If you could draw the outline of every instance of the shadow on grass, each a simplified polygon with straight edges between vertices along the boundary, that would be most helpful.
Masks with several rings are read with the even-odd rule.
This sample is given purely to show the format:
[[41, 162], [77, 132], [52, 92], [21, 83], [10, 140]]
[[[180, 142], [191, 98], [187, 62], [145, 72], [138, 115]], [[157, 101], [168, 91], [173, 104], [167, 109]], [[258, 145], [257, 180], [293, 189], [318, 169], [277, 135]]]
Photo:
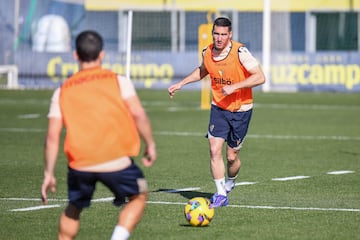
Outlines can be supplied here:
[[195, 191], [175, 191], [172, 189], [158, 189], [151, 192], [163, 192], [173, 194], [178, 194], [184, 197], [184, 198], [191, 199], [195, 197], [202, 197], [210, 199], [213, 194], [214, 193], [210, 193]]
[[194, 226], [190, 224], [179, 224], [180, 227], [188, 227], [195, 228], [193, 227], [205, 228], [209, 227], [209, 225], [201, 226]]

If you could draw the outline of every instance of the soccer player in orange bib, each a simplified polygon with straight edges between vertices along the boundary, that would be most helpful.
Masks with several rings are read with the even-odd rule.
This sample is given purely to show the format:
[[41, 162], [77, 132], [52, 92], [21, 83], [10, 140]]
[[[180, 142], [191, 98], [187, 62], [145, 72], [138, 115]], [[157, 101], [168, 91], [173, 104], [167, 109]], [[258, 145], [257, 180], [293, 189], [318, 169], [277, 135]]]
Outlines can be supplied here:
[[56, 181], [54, 173], [63, 125], [66, 129], [66, 134], [64, 142], [64, 149], [68, 162], [68, 174], [67, 178], [69, 203], [60, 218], [58, 234], [58, 239], [62, 240], [75, 239], [80, 227], [80, 214], [83, 209], [90, 206], [96, 183], [100, 182], [110, 189], [114, 196], [114, 204], [118, 206], [125, 204], [119, 214], [117, 224], [111, 237], [112, 240], [128, 239], [131, 233], [141, 219], [146, 205], [147, 193], [147, 183], [141, 170], [134, 162], [132, 158], [140, 153], [141, 137], [145, 144], [145, 152], [142, 161], [145, 167], [151, 167], [156, 159], [157, 154], [150, 121], [130, 80], [113, 72], [100, 67], [105, 56], [102, 37], [96, 32], [92, 31], [84, 31], [78, 35], [76, 39], [74, 57], [79, 63], [80, 70], [64, 82], [60, 88], [56, 89], [53, 95], [48, 116], [48, 127], [45, 144], [45, 160], [44, 177], [41, 190], [43, 203], [47, 204], [48, 200], [47, 191], [55, 191]]
[[[241, 164], [239, 153], [245, 139], [251, 118], [253, 105], [252, 88], [265, 82], [264, 74], [259, 64], [246, 47], [241, 43], [232, 40], [232, 29], [231, 22], [228, 18], [222, 17], [218, 17], [214, 22], [212, 31], [213, 43], [203, 49], [203, 59], [202, 64], [182, 80], [172, 85], [168, 88], [168, 92], [171, 97], [186, 84], [196, 82], [209, 75], [211, 79], [212, 99], [210, 117], [207, 136], [210, 147], [210, 164], [212, 176], [217, 190], [211, 199], [213, 207], [227, 206], [229, 203], [228, 194], [235, 186], [235, 181], [238, 175]], [[227, 164], [227, 168], [225, 171], [225, 165], [222, 155], [223, 144], [227, 142], [226, 152]]]

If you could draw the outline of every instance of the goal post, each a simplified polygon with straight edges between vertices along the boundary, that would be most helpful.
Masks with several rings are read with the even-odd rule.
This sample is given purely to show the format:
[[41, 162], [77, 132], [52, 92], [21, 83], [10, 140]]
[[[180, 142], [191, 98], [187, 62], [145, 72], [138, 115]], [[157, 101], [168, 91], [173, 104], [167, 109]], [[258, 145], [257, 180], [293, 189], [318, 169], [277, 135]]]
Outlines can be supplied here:
[[[201, 24], [199, 27], [198, 33], [199, 49], [199, 61], [201, 64], [202, 58], [202, 49], [208, 45], [212, 42], [212, 38], [211, 34], [212, 28], [212, 23], [208, 23], [206, 24]], [[205, 110], [210, 109], [211, 95], [211, 82], [209, 76], [206, 76], [205, 78], [201, 80], [201, 109]]]
[[0, 88], [5, 89], [17, 89], [19, 88], [18, 77], [18, 69], [16, 65], [0, 65]]
[[268, 80], [270, 77], [270, 69], [271, 47], [271, 35], [270, 31], [271, 25], [271, 0], [263, 0], [263, 21], [262, 25], [263, 29], [262, 52], [262, 63], [266, 81], [265, 82], [262, 86], [262, 90], [265, 92], [270, 92], [271, 88], [270, 87], [270, 81]]

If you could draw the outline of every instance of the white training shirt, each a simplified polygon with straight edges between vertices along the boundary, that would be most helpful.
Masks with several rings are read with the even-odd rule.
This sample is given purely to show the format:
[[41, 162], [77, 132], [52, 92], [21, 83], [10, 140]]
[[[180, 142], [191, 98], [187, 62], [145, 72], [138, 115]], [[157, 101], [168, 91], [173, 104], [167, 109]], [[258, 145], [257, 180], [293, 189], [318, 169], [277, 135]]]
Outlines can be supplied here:
[[255, 58], [246, 47], [243, 46], [239, 48], [238, 51], [240, 61], [247, 71], [248, 71], [255, 67], [259, 65], [258, 61]]
[[[128, 97], [136, 96], [136, 93], [135, 88], [131, 80], [123, 76], [118, 75], [118, 80], [120, 87], [121, 85], [121, 90], [119, 96], [125, 99], [130, 98]], [[61, 90], [60, 86], [54, 92], [52, 96], [51, 101], [49, 112], [47, 116], [49, 118], [62, 118], [61, 110], [60, 109], [59, 98]]]

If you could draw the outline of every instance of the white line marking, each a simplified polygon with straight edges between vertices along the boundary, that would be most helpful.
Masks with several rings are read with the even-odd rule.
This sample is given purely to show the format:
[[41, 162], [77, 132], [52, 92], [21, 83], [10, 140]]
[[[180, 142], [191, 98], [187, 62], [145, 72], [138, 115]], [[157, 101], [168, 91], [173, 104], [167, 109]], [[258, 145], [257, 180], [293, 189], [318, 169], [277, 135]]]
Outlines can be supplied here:
[[360, 212], [360, 209], [356, 209], [338, 208], [323, 208], [305, 207], [290, 207], [272, 206], [259, 206], [241, 205], [229, 205], [226, 207], [242, 208], [261, 209], [270, 209], [289, 210], [293, 210], [312, 211], [333, 211], [352, 212]]
[[[258, 134], [249, 134], [245, 137], [250, 138], [272, 139], [283, 140], [327, 140], [350, 141], [360, 141], [360, 137], [354, 136], [355, 137], [347, 136], [300, 136], [284, 135], [280, 135]], [[153, 133], [154, 135], [158, 135], [181, 136], [193, 136], [197, 137], [198, 136], [202, 137], [205, 136], [205, 133], [187, 132], [182, 132], [162, 131], [158, 131]], [[0, 128], [0, 132], [45, 132], [46, 130], [47, 129], [25, 128]]]
[[310, 178], [310, 176], [292, 176], [292, 177], [276, 178], [272, 178], [273, 181], [287, 181], [294, 180], [303, 179]]
[[347, 106], [339, 105], [326, 105], [306, 104], [280, 104], [262, 103], [256, 103], [254, 104], [256, 108], [261, 108], [280, 109], [305, 109], [310, 110], [308, 109], [317, 110], [338, 110], [336, 109], [345, 110], [343, 109], [352, 110], [358, 110], [359, 108], [359, 106], [353, 106], [345, 105]]
[[[326, 208], [304, 207], [300, 207], [278, 206], [268, 206], [246, 205], [229, 205], [226, 207], [238, 208], [261, 209], [268, 209], [291, 210], [314, 211], [330, 211], [353, 212], [360, 212], [360, 209], [352, 208]], [[44, 209], [61, 207], [63, 205], [57, 204], [53, 205], [46, 205], [24, 208], [15, 209], [9, 210], [14, 212], [31, 211]], [[187, 203], [185, 202], [178, 202], [158, 201], [147, 201], [148, 204], [152, 204], [175, 205], [184, 205]], [[0, 198], [0, 200], [22, 201], [26, 200], [30, 201], [34, 201], [34, 199], [16, 198]], [[108, 202], [113, 200], [113, 197], [108, 197], [110, 198], [106, 198], [94, 199], [93, 202]], [[53, 201], [68, 201], [65, 199], [53, 199]]]
[[18, 115], [18, 118], [23, 119], [32, 119], [39, 118], [40, 116], [40, 114], [21, 114], [23, 115]]
[[[268, 103], [255, 103], [254, 106], [255, 108], [278, 109], [289, 109], [293, 110], [295, 109], [318, 110], [353, 110], [355, 111], [360, 109], [358, 105], [353, 106], [345, 105], [331, 105], [309, 104], [280, 104], [272, 103], [274, 104]], [[175, 106], [169, 107], [168, 108], [168, 110], [177, 111], [184, 111], [195, 110], [199, 109], [198, 104], [197, 102], [193, 102], [193, 107], [189, 106], [190, 107], [187, 107], [181, 104], [171, 104]], [[170, 105], [169, 104], [165, 102], [155, 101], [144, 101], [143, 104], [148, 107], [157, 106], [164, 106], [166, 107]]]
[[[273, 135], [263, 134], [265, 135], [259, 134], [249, 134], [245, 137], [250, 138], [257, 138], [268, 139], [289, 140], [333, 140], [350, 141], [348, 140], [356, 141], [360, 141], [360, 137], [338, 136], [302, 136], [282, 135]], [[158, 131], [153, 134], [160, 135], [182, 136], [205, 136], [205, 133], [187, 132], [182, 132], [162, 131]]]
[[256, 182], [239, 182], [234, 184], [236, 185], [234, 186], [248, 185], [252, 185], [258, 183]]
[[348, 170], [345, 170], [341, 171], [335, 171], [327, 172], [327, 174], [334, 175], [338, 175], [345, 174], [354, 173], [354, 171]]
[[109, 202], [114, 200], [114, 198], [112, 197], [107, 197], [109, 198], [105, 198], [95, 199], [91, 200], [91, 202]]
[[327, 140], [333, 140], [350, 141], [348, 140], [360, 141], [360, 137], [339, 136], [302, 136], [282, 135], [253, 135], [250, 134], [245, 137], [256, 138], [276, 139], [283, 140]]
[[43, 209], [54, 208], [60, 207], [61, 205], [59, 204], [55, 204], [57, 205], [46, 205], [31, 207], [25, 208], [13, 209], [9, 211], [17, 212], [22, 211], [20, 212], [25, 211], [31, 211]]
[[[227, 207], [237, 208], [241, 208], [260, 209], [270, 209], [289, 210], [293, 210], [312, 211], [334, 211], [353, 212], [360, 212], [360, 209], [356, 209], [352, 208], [353, 209], [339, 208], [324, 208], [304, 207], [290, 207], [284, 206], [286, 207], [278, 206], [270, 206], [242, 205], [228, 205]], [[174, 205], [184, 205], [187, 203], [183, 202], [173, 202], [153, 201], [149, 201], [146, 203], [151, 204], [155, 204]]]
[[34, 129], [28, 128], [0, 128], [0, 131], [3, 132], [44, 132], [47, 130], [43, 129], [38, 129], [32, 128]]
[[40, 202], [41, 200], [41, 198], [0, 198], [0, 200], [7, 201], [35, 201]]

